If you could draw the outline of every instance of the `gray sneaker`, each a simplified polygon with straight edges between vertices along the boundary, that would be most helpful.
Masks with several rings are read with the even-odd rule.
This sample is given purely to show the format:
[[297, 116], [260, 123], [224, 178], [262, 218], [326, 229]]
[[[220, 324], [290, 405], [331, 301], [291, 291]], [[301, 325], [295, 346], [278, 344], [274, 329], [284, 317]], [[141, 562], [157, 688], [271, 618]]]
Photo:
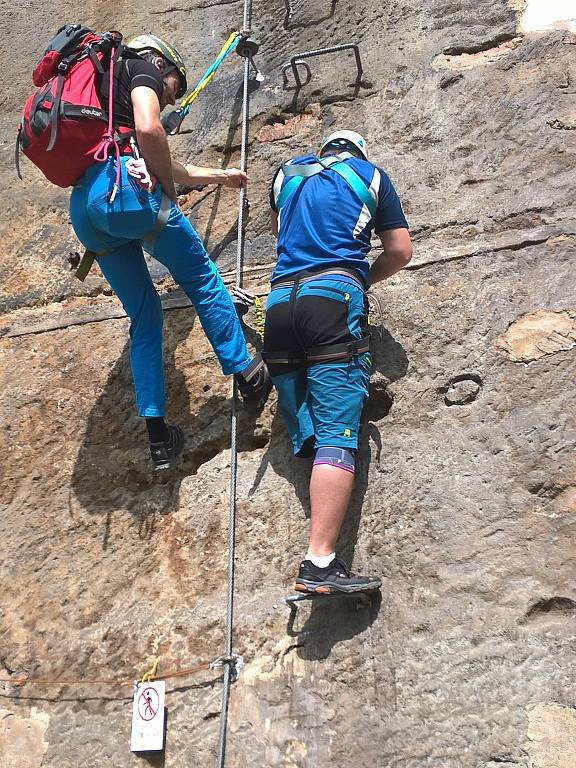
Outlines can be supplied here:
[[347, 565], [338, 558], [334, 558], [330, 564], [324, 568], [317, 567], [309, 560], [302, 561], [294, 587], [295, 591], [320, 594], [371, 592], [380, 588], [382, 582], [380, 578], [357, 575], [351, 572]]

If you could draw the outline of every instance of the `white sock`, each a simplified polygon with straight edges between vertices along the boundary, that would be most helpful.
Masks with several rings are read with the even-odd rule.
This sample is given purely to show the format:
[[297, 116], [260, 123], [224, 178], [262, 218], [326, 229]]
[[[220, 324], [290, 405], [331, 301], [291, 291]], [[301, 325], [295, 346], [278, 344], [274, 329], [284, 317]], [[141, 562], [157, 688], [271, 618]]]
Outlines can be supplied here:
[[316, 566], [320, 568], [326, 568], [332, 561], [335, 557], [336, 553], [334, 552], [324, 556], [314, 555], [308, 550], [306, 554], [305, 559], [310, 561]]

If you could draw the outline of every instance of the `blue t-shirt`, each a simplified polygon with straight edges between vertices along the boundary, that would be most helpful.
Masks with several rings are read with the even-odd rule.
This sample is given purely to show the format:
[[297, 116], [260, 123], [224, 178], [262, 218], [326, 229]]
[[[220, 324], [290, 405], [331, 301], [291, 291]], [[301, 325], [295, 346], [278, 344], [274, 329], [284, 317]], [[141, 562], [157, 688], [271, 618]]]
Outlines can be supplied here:
[[[272, 276], [273, 283], [302, 271], [311, 269], [341, 267], [353, 270], [367, 280], [369, 269], [368, 254], [371, 249], [370, 241], [373, 232], [380, 233], [387, 230], [408, 227], [400, 200], [392, 183], [385, 172], [368, 161], [353, 157], [345, 160], [365, 183], [376, 204], [375, 222], [367, 207], [345, 179], [333, 170], [327, 169], [306, 179], [287, 199], [279, 213], [279, 232], [277, 242], [277, 263]], [[280, 168], [274, 176], [270, 197], [272, 209], [278, 214], [276, 202], [281, 189], [289, 181]], [[291, 164], [305, 164], [319, 161], [313, 154], [291, 160]]]

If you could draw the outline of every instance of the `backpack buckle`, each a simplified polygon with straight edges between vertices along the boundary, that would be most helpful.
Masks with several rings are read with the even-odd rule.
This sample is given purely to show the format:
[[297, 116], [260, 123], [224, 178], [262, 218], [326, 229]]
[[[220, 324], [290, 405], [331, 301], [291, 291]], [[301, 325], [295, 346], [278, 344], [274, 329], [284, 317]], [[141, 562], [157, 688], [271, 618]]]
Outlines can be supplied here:
[[65, 60], [62, 60], [58, 65], [57, 69], [58, 73], [62, 75], [66, 75], [69, 69], [69, 62]]

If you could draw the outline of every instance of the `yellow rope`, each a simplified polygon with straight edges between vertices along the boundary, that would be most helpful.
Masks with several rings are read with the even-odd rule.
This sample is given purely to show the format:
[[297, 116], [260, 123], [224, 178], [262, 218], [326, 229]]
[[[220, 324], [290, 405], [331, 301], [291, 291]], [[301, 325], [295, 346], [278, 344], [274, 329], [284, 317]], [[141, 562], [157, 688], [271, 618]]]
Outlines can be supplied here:
[[156, 675], [159, 663], [159, 657], [156, 657], [152, 666], [143, 676], [140, 682], [142, 684], [146, 682], [152, 682], [152, 681]]
[[186, 103], [182, 106], [188, 107], [206, 87], [209, 83], [216, 73], [212, 72], [207, 78], [197, 85], [195, 89], [186, 97]]
[[264, 335], [265, 313], [264, 306], [262, 300], [258, 296], [254, 296], [254, 303], [257, 326], [257, 331], [262, 339], [264, 339]]
[[[216, 73], [216, 69], [205, 78], [201, 80], [194, 89], [180, 104], [180, 109], [187, 107], [194, 101], [201, 92], [209, 83]], [[236, 32], [232, 32], [226, 41], [218, 55], [219, 56], [226, 52], [230, 46], [234, 43], [238, 35]]]

